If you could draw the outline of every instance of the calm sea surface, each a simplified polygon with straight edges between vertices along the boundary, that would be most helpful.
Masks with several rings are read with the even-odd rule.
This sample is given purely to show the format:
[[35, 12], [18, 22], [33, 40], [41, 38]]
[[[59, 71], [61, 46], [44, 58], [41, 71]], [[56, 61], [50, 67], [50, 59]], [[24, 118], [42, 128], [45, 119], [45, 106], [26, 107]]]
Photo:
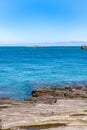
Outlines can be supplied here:
[[20, 99], [20, 100], [31, 96], [31, 91], [34, 89], [43, 88], [43, 87], [52, 85], [55, 86], [70, 86], [75, 85], [79, 86], [87, 85], [87, 50], [81, 50], [80, 47], [49, 47], [39, 48], [19, 47], [0, 47], [0, 97], [7, 96], [8, 96], [14, 99]]

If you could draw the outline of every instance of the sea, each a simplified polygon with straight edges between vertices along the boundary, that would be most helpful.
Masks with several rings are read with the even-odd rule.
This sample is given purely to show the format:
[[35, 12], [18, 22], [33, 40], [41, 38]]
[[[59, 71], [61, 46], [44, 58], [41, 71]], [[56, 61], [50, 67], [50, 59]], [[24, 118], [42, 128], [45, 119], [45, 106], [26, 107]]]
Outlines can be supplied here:
[[54, 46], [56, 47], [0, 47], [0, 97], [9, 97], [13, 99], [20, 100], [24, 100], [25, 98], [32, 97], [32, 91], [34, 90], [53, 87], [62, 87], [83, 86], [87, 86], [87, 50], [81, 49], [81, 47], [72, 47], [64, 46], [58, 47]]

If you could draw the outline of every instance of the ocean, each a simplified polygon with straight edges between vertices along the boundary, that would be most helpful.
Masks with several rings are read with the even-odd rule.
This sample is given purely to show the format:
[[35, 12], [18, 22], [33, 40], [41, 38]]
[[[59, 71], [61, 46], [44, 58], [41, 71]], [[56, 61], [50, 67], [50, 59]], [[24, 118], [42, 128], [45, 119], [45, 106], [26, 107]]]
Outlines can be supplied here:
[[31, 94], [32, 90], [39, 89], [46, 87], [55, 86], [53, 87], [73, 86], [82, 86], [87, 85], [87, 50], [83, 50], [79, 47], [32, 47], [0, 47], [0, 97], [9, 97], [13, 99], [24, 100], [22, 99], [27, 98], [32, 96]]

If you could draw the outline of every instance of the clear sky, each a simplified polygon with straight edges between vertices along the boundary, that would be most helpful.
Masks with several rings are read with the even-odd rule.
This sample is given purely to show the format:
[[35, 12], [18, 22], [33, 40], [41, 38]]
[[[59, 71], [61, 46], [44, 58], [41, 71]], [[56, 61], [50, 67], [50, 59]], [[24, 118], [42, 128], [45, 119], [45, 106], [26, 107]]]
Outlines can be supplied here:
[[8, 44], [11, 45], [23, 45], [26, 43], [30, 43], [27, 45], [31, 45], [34, 43], [51, 43], [63, 41], [87, 41], [87, 0], [0, 0], [0, 45]]

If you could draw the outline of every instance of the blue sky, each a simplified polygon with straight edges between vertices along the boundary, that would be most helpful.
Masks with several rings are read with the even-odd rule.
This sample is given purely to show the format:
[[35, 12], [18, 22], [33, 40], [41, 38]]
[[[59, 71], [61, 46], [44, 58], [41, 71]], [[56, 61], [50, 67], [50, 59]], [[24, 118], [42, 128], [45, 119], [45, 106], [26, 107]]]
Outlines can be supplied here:
[[[87, 0], [0, 0], [0, 45], [25, 45], [31, 45], [41, 43], [48, 43], [46, 44], [53, 43], [63, 41], [87, 41]], [[72, 42], [71, 45], [73, 44]]]

